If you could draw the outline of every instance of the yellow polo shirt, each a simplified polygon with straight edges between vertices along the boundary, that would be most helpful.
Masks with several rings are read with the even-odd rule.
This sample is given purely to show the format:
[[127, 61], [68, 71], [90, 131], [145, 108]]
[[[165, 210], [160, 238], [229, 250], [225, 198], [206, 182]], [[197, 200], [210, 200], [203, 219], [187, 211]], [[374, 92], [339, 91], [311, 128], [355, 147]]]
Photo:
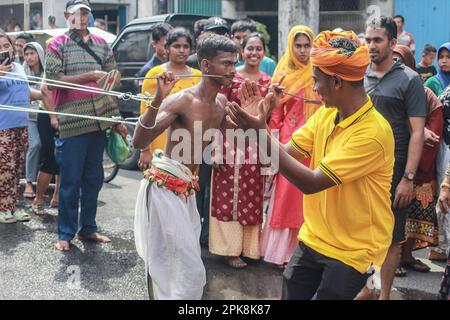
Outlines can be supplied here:
[[376, 111], [369, 97], [368, 102], [353, 115], [336, 125], [338, 109], [321, 107], [308, 121], [303, 127], [292, 135], [291, 146], [311, 159], [310, 169], [318, 168], [337, 184], [336, 186], [312, 195], [304, 195], [303, 205], [304, 223], [301, 228], [298, 239], [309, 247], [323, 255], [340, 261], [352, 267], [361, 273], [366, 273], [370, 266], [381, 267], [391, 243], [394, 224], [394, 218], [391, 208], [390, 192], [394, 162], [394, 138], [390, 125], [380, 113]]

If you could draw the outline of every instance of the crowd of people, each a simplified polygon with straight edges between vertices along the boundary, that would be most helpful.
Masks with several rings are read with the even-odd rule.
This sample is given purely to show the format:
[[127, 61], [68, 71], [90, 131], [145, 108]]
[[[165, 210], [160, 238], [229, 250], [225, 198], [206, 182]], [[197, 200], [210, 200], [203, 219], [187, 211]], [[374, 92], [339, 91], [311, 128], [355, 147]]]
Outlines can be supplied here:
[[[240, 270], [261, 259], [283, 271], [282, 299], [372, 299], [377, 296], [372, 285], [374, 271], [380, 272], [381, 281], [380, 299], [389, 299], [395, 276], [405, 276], [408, 270], [430, 272], [429, 266], [414, 257], [413, 250], [431, 246], [429, 260], [448, 261], [450, 189], [449, 145], [450, 83], [450, 42], [437, 48], [430, 44], [424, 46], [420, 63], [414, 60], [415, 43], [412, 35], [404, 30], [404, 17], [380, 18], [377, 25], [368, 24], [363, 37], [341, 29], [315, 34], [309, 26], [298, 25], [291, 28], [284, 54], [277, 63], [267, 55], [267, 42], [252, 19], [239, 19], [230, 26], [220, 17], [198, 20], [194, 26], [194, 36], [184, 28], [158, 22], [152, 29], [153, 56], [136, 75], [141, 92], [153, 99], [142, 102], [133, 142], [141, 151], [138, 166], [145, 173], [137, 197], [134, 229], [137, 253], [144, 259], [151, 297], [157, 299], [202, 299], [206, 273], [201, 257], [201, 245], [222, 258], [227, 266]], [[66, 4], [65, 17], [71, 27], [66, 34], [50, 39], [45, 50], [27, 34], [13, 39], [0, 32], [0, 51], [8, 51], [10, 57], [0, 64], [0, 105], [61, 112], [72, 116], [0, 110], [0, 223], [13, 223], [53, 213], [58, 215], [58, 250], [69, 251], [74, 238], [110, 243], [110, 238], [97, 232], [96, 216], [98, 195], [103, 183], [102, 161], [105, 143], [105, 130], [111, 128], [125, 135], [126, 129], [120, 124], [75, 116], [111, 117], [119, 116], [116, 100], [100, 92], [61, 88], [54, 81], [99, 89], [102, 78], [117, 68], [111, 49], [104, 40], [88, 32], [91, 9], [86, 0], [71, 0]], [[256, 143], [250, 139], [239, 145], [239, 135], [227, 135], [237, 129], [253, 129], [263, 133]], [[182, 129], [191, 137], [190, 148], [179, 150], [174, 135]], [[26, 181], [23, 196], [34, 200], [29, 209], [19, 206], [19, 180], [23, 175]], [[278, 168], [269, 174], [263, 169], [268, 166], [261, 155], [278, 155]], [[449, 298], [449, 271], [447, 267], [440, 291], [441, 298]], [[198, 143], [196, 123], [201, 123], [201, 135], [212, 129], [219, 134]], [[45, 195], [52, 180], [56, 183], [48, 209]], [[203, 157], [197, 160], [195, 152], [199, 148]], [[34, 83], [26, 79], [45, 79]]]

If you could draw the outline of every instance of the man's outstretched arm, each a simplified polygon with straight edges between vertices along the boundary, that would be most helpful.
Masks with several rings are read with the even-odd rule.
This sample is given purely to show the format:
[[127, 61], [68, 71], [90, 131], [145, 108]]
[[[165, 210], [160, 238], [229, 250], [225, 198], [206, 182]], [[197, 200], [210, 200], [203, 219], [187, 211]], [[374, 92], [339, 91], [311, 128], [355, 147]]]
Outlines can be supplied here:
[[150, 105], [143, 115], [140, 118], [135, 130], [133, 141], [134, 148], [142, 149], [146, 147], [165, 130], [171, 125], [178, 115], [178, 111], [179, 99], [175, 99], [172, 97], [165, 99], [177, 81], [178, 81], [171, 72], [164, 72], [158, 76], [158, 81], [156, 93]]

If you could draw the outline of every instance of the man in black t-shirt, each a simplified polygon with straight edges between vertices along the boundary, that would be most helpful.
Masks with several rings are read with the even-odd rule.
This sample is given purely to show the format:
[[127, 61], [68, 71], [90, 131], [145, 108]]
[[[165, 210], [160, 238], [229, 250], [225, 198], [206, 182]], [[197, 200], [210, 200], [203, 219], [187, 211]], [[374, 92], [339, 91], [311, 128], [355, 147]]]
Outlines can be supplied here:
[[419, 74], [421, 78], [423, 83], [424, 83], [431, 77], [436, 75], [437, 71], [433, 63], [436, 57], [437, 51], [435, 47], [429, 44], [426, 44], [423, 49], [421, 62], [416, 66], [417, 71]]
[[376, 109], [387, 119], [393, 130], [395, 141], [395, 161], [391, 192], [392, 209], [395, 217], [395, 224], [393, 234], [393, 240], [384, 263], [381, 269], [381, 292], [380, 299], [385, 300], [390, 299], [390, 293], [396, 269], [399, 263], [401, 247], [401, 243], [405, 241], [405, 230], [408, 208], [414, 196], [413, 188], [415, 175], [420, 161], [424, 142], [424, 128], [427, 112], [424, 87], [417, 73], [399, 62], [394, 62], [393, 51], [397, 43], [397, 28], [395, 22], [390, 18], [382, 17], [378, 24], [369, 25], [366, 31], [366, 42], [370, 50], [371, 65], [369, 65], [365, 78], [365, 88], [372, 100]]

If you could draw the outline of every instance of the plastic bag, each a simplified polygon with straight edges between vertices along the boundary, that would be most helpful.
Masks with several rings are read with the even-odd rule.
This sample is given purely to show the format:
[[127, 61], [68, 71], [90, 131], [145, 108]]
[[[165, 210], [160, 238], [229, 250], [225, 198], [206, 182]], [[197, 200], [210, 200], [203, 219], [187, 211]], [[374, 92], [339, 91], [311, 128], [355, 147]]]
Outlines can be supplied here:
[[111, 129], [106, 129], [106, 151], [111, 160], [116, 164], [120, 164], [124, 162], [128, 158], [130, 151], [128, 144], [118, 132], [111, 133]]

